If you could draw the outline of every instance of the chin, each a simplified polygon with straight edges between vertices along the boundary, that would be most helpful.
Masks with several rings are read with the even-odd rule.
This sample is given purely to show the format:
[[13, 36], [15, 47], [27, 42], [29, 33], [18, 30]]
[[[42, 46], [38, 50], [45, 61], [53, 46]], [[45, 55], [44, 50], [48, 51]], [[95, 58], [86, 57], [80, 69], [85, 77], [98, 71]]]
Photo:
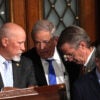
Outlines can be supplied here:
[[51, 55], [44, 55], [46, 56], [41, 56], [41, 58], [46, 59], [51, 58], [53, 56]]
[[15, 61], [19, 62], [21, 59], [21, 55], [17, 55], [19, 56], [15, 56], [11, 59], [14, 61]]
[[83, 63], [79, 62], [76, 63], [79, 64], [83, 65]]

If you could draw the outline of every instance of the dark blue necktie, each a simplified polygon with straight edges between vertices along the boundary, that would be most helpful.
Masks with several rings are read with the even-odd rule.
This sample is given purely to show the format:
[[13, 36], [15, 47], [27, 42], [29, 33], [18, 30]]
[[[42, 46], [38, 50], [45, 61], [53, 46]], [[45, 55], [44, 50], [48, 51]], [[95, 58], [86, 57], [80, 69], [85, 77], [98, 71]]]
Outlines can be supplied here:
[[49, 63], [48, 72], [49, 85], [52, 85], [57, 84], [56, 79], [56, 77], [54, 69], [52, 63], [53, 59], [49, 59], [51, 60], [45, 60]]

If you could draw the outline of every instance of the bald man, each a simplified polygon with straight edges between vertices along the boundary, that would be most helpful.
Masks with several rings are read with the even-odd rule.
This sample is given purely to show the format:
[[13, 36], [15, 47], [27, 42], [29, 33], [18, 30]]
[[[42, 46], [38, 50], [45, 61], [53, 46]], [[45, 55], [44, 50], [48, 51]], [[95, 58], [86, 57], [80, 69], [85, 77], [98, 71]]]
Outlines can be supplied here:
[[[26, 39], [26, 35], [24, 29], [20, 26], [14, 23], [7, 23], [3, 25], [2, 25], [0, 29], [0, 89], [2, 89], [4, 87], [8, 87], [25, 88], [31, 86], [36, 85], [36, 84], [33, 66], [31, 60], [28, 59], [28, 58], [21, 56], [21, 55], [25, 49], [25, 48], [24, 44]], [[5, 75], [7, 74], [7, 70], [5, 73], [5, 62], [8, 62], [9, 65], [7, 67], [9, 70], [9, 75]], [[8, 78], [8, 82], [7, 80]]]

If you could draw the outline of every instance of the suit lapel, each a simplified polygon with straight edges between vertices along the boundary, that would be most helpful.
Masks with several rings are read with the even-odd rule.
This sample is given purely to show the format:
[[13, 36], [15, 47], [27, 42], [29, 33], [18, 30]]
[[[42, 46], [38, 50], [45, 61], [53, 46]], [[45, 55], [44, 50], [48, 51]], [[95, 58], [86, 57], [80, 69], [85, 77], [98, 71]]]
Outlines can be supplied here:
[[94, 69], [91, 73], [89, 77], [90, 78], [89, 82], [90, 80], [90, 84], [89, 84], [95, 95], [97, 95], [98, 98], [100, 98], [100, 93], [99, 95], [100, 91], [100, 85], [98, 81], [97, 75], [96, 74], [96, 70]]
[[[40, 58], [37, 60], [39, 65], [36, 67], [37, 72], [36, 70], [37, 74], [37, 75], [39, 82], [41, 82], [42, 85], [47, 85], [47, 83], [46, 79], [45, 74], [42, 63]], [[39, 76], [39, 77], [38, 78], [38, 76]]]
[[18, 86], [19, 80], [20, 82], [20, 76], [21, 78], [20, 73], [21, 67], [21, 63], [19, 62], [12, 61], [13, 74], [13, 78], [14, 86]]
[[1, 74], [0, 75], [0, 91], [4, 86], [2, 79]]

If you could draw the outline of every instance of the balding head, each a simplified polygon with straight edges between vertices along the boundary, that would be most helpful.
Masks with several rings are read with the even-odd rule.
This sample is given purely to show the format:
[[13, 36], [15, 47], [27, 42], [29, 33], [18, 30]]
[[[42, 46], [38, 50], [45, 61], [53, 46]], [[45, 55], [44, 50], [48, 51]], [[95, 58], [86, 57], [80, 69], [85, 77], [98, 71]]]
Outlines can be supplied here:
[[25, 48], [24, 44], [26, 39], [26, 35], [24, 29], [20, 26], [14, 23], [7, 23], [3, 25], [2, 25], [0, 29], [0, 54], [5, 58], [10, 60], [16, 56], [18, 57], [25, 49]]
[[1, 26], [0, 31], [0, 38], [4, 37], [2, 36], [8, 36], [6, 37], [11, 36], [18, 34], [22, 34], [21, 33], [25, 34], [25, 33], [24, 29], [20, 26], [14, 23], [8, 22], [10, 23], [7, 23]]

